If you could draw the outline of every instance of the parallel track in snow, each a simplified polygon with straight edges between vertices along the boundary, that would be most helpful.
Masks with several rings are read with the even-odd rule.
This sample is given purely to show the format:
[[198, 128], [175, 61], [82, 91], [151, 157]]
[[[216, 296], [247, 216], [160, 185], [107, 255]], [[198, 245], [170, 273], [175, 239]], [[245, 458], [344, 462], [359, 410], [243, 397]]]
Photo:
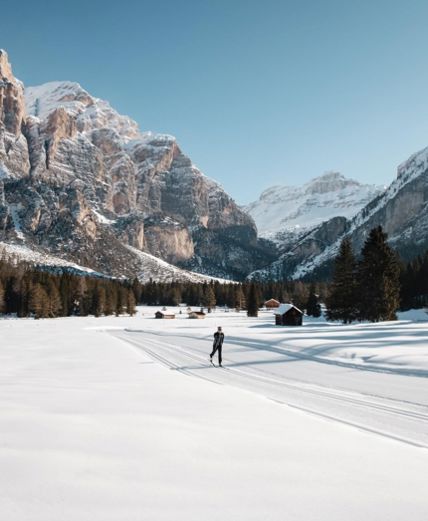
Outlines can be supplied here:
[[[328, 387], [278, 375], [269, 375], [248, 365], [248, 369], [238, 369], [230, 366], [215, 370], [209, 367], [208, 359], [175, 344], [170, 344], [166, 338], [161, 340], [157, 334], [126, 330], [112, 334], [143, 351], [152, 358], [170, 369], [214, 383], [236, 386], [263, 395], [267, 398], [311, 414], [418, 447], [428, 448], [428, 408], [420, 404], [372, 395], [363, 394], [332, 387]], [[189, 366], [189, 361], [193, 362], [193, 366]], [[209, 370], [210, 376], [205, 375]]]

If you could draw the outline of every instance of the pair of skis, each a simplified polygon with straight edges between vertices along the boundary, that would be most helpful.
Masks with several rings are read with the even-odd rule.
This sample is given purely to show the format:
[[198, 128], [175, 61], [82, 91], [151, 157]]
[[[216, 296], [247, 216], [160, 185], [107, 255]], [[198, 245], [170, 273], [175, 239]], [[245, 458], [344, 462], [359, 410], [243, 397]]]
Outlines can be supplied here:
[[214, 367], [222, 367], [223, 369], [223, 365], [219, 364], [220, 365], [216, 366], [211, 358], [210, 359], [210, 364]]

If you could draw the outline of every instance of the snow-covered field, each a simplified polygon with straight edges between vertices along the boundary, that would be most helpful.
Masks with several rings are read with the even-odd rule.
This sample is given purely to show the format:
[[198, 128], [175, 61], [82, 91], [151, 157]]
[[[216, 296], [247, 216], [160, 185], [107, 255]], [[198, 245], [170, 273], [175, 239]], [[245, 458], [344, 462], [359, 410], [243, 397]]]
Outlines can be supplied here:
[[[428, 456], [428, 324], [423, 313], [402, 316], [400, 322], [343, 326], [314, 320], [299, 328], [276, 328], [269, 312], [250, 320], [242, 313], [216, 311], [203, 320], [189, 320], [184, 313], [173, 320], [154, 320], [154, 308], [142, 308], [136, 317], [74, 318], [47, 320], [0, 320], [0, 519], [22, 521], [258, 520], [314, 521], [427, 520], [428, 514], [426, 491]], [[225, 330], [224, 369], [208, 366], [212, 334], [219, 324]]]

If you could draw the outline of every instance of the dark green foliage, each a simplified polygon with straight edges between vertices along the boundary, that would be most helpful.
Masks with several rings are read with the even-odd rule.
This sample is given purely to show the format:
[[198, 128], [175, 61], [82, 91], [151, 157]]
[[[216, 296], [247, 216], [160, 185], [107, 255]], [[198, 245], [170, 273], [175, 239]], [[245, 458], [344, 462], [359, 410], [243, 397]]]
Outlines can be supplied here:
[[236, 288], [230, 288], [234, 290], [233, 293], [233, 303], [234, 307], [238, 310], [244, 309], [246, 305], [246, 302], [244, 293], [242, 289], [241, 285], [236, 285]]
[[[302, 310], [305, 309], [307, 301], [309, 296], [309, 292], [308, 285], [300, 281], [296, 281], [290, 299], [293, 304], [298, 308]], [[283, 300], [286, 302], [288, 300]]]
[[320, 317], [321, 315], [321, 306], [319, 302], [319, 296], [316, 292], [315, 284], [313, 282], [310, 287], [308, 301], [307, 299], [306, 307], [306, 311], [307, 315], [315, 317]]
[[428, 250], [424, 255], [418, 256], [406, 265], [401, 265], [400, 283], [401, 281], [400, 304], [400, 308], [404, 310], [412, 308], [420, 308], [428, 306]]
[[[267, 299], [274, 298], [281, 302], [292, 302], [298, 307], [305, 309], [309, 294], [309, 285], [298, 281], [227, 283], [221, 283], [217, 281], [203, 284], [199, 283], [183, 282], [161, 283], [152, 281], [141, 286], [139, 304], [174, 306], [180, 296], [179, 302], [192, 306], [226, 306], [230, 308], [247, 309], [248, 297], [252, 285], [256, 293], [256, 300], [259, 308]], [[328, 289], [324, 282], [316, 285], [319, 302], [323, 302]], [[135, 281], [133, 287], [135, 295]]]
[[[309, 284], [301, 281], [280, 281], [232, 283], [222, 283], [215, 281], [205, 284], [186, 282], [161, 283], [152, 281], [142, 285], [136, 278], [132, 281], [122, 281], [77, 275], [67, 272], [52, 273], [31, 267], [14, 259], [0, 257], [0, 312], [22, 316], [52, 317], [76, 315], [84, 316], [89, 315], [134, 314], [136, 304], [169, 306], [184, 303], [190, 306], [226, 306], [230, 308], [246, 309], [253, 315], [265, 301], [273, 298], [281, 302], [289, 302], [315, 316], [319, 313], [321, 303], [328, 303], [328, 318], [348, 322], [363, 317], [364, 313], [356, 313], [367, 299], [380, 300], [376, 295], [367, 297], [365, 290], [367, 285], [363, 276], [365, 268], [371, 276], [375, 270], [366, 268], [375, 262], [376, 268], [382, 266], [388, 276], [374, 287], [383, 288], [385, 298], [381, 297], [381, 302], [393, 300], [391, 305], [382, 307], [380, 315], [372, 314], [363, 318], [371, 320], [382, 320], [394, 316], [397, 303], [397, 287], [394, 282], [392, 293], [390, 281], [398, 282], [395, 276], [399, 265], [395, 256], [385, 242], [386, 235], [381, 233], [376, 250], [383, 253], [373, 261], [370, 247], [362, 260], [358, 272], [361, 278], [357, 287], [355, 261], [350, 244], [345, 242], [337, 259], [335, 276], [330, 288], [323, 282]], [[402, 307], [420, 307], [428, 304], [428, 252], [401, 268], [401, 295]], [[390, 259], [383, 264], [381, 258]]]
[[340, 246], [339, 252], [335, 260], [334, 267], [333, 280], [330, 289], [330, 293], [327, 299], [327, 316], [329, 320], [340, 320], [344, 323], [349, 323], [356, 319], [358, 315], [358, 300], [356, 273], [356, 261], [350, 240], [346, 237], [342, 242]]
[[5, 289], [4, 288], [1, 279], [0, 281], [0, 313], [3, 313], [6, 307], [5, 293]]
[[204, 284], [203, 287], [203, 300], [202, 302], [204, 306], [208, 308], [209, 312], [216, 304], [216, 298], [213, 286], [212, 284]]
[[[84, 276], [59, 271], [54, 273], [33, 267], [14, 258], [2, 256], [0, 260], [0, 313], [15, 314], [20, 317], [34, 316], [36, 318], [52, 318], [62, 316], [76, 315], [85, 316], [90, 314], [97, 316], [112, 314], [117, 312], [119, 306], [117, 302], [121, 303], [120, 312], [127, 312], [131, 315], [135, 313], [135, 301], [134, 290], [128, 282]], [[142, 287], [140, 284], [138, 290], [141, 296]]]
[[251, 283], [248, 292], [246, 300], [247, 300], [247, 316], [252, 317], [257, 317], [258, 315], [260, 296], [256, 283]]
[[387, 243], [387, 236], [380, 226], [371, 230], [362, 250], [362, 258], [358, 265], [358, 276], [359, 318], [363, 320], [368, 320], [373, 322], [396, 319], [396, 312], [399, 307], [400, 284], [399, 282], [400, 268], [397, 255]]

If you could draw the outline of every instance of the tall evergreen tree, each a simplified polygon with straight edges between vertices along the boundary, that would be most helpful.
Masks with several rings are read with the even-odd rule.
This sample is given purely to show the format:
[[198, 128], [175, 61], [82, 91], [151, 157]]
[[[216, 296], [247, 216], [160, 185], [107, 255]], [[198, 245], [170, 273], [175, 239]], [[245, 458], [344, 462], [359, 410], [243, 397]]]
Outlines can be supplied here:
[[301, 309], [304, 309], [308, 299], [309, 295], [308, 289], [306, 285], [301, 281], [296, 281], [292, 293], [292, 301], [295, 306]]
[[120, 286], [118, 290], [118, 294], [116, 308], [115, 312], [116, 316], [118, 316], [122, 314], [126, 308], [127, 307], [128, 299], [128, 293], [126, 289], [122, 286]]
[[313, 282], [310, 287], [308, 301], [307, 299], [306, 307], [306, 311], [307, 315], [315, 317], [320, 317], [321, 315], [321, 307], [318, 300], [318, 295], [316, 294], [316, 290], [315, 285]]
[[0, 313], [4, 313], [5, 309], [6, 309], [5, 294], [5, 290], [3, 286], [1, 279], [0, 282]]
[[136, 313], [136, 301], [134, 292], [132, 288], [128, 288], [127, 296], [127, 300], [126, 311], [130, 316], [134, 316]]
[[259, 303], [260, 299], [259, 294], [256, 283], [251, 283], [248, 291], [247, 302], [247, 317], [257, 317], [258, 315]]
[[359, 319], [375, 322], [385, 320], [395, 320], [399, 302], [400, 287], [399, 282], [400, 269], [397, 255], [387, 243], [387, 234], [383, 232], [383, 227], [379, 226], [371, 230], [362, 250], [362, 257], [358, 267]]
[[215, 295], [213, 288], [211, 284], [207, 284], [204, 286], [203, 297], [203, 305], [208, 308], [209, 313], [216, 304], [216, 300]]
[[244, 309], [246, 304], [245, 300], [245, 296], [241, 285], [236, 285], [236, 288], [231, 288], [234, 289], [234, 304], [236, 309], [239, 310]]
[[49, 317], [55, 317], [60, 316], [60, 312], [62, 307], [61, 296], [54, 279], [50, 278], [48, 282], [47, 288], [48, 300], [48, 313]]
[[93, 296], [92, 313], [96, 316], [94, 317], [99, 317], [104, 314], [106, 305], [106, 292], [104, 287], [99, 283], [95, 286], [95, 291], [93, 292]]
[[356, 275], [356, 262], [351, 243], [349, 238], [344, 238], [341, 243], [338, 254], [335, 260], [334, 265], [333, 279], [330, 290], [330, 293], [327, 299], [327, 318], [330, 320], [340, 320], [344, 323], [349, 323], [356, 319], [358, 314], [358, 305]]
[[34, 313], [34, 317], [37, 319], [42, 318], [47, 318], [49, 315], [49, 299], [47, 293], [43, 287], [40, 283], [36, 283], [31, 286], [29, 300], [29, 308], [30, 312]]

